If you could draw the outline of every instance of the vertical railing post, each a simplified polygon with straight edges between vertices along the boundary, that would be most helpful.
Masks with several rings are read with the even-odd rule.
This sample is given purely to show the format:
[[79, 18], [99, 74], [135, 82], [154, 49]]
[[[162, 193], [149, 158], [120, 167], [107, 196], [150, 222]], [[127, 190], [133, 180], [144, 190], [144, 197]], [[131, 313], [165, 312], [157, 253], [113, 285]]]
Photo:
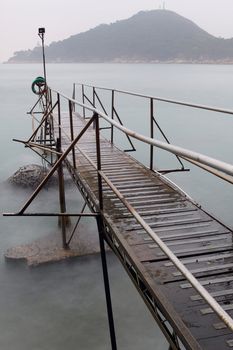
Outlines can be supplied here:
[[96, 147], [97, 165], [97, 169], [98, 185], [99, 203], [99, 207], [101, 212], [103, 209], [103, 202], [102, 183], [102, 178], [100, 174], [101, 168], [101, 157], [100, 142], [100, 138], [99, 121], [99, 117], [97, 113], [94, 113], [95, 120], [94, 121], [96, 136]]
[[[54, 133], [54, 128], [53, 113], [50, 113], [49, 120], [49, 142], [51, 149], [52, 147], [52, 141]], [[49, 89], [48, 94], [48, 108], [52, 109], [52, 93], [51, 89]], [[51, 165], [53, 162], [53, 153], [51, 153], [50, 155]]]
[[97, 216], [97, 222], [99, 237], [100, 250], [101, 256], [103, 276], [104, 281], [105, 293], [107, 309], [109, 328], [111, 342], [111, 346], [112, 350], [117, 350], [115, 330], [114, 322], [112, 305], [111, 298], [110, 286], [108, 272], [106, 254], [105, 250], [104, 235], [104, 225], [102, 217], [102, 212], [104, 208], [103, 196], [102, 179], [100, 172], [101, 172], [101, 155], [100, 138], [99, 121], [99, 117], [97, 113], [94, 113], [95, 120], [96, 140], [97, 167], [98, 175], [98, 181], [99, 205], [100, 215]]
[[[69, 109], [70, 125], [70, 132], [71, 142], [73, 142], [74, 138], [73, 120], [73, 118], [72, 103], [69, 99]], [[72, 149], [73, 165], [74, 169], [76, 169], [76, 165], [75, 152], [75, 145]]]
[[58, 92], [57, 94], [58, 110], [58, 123], [59, 131], [58, 129], [59, 133], [59, 138], [61, 141], [61, 112], [60, 99], [60, 95]]
[[95, 108], [96, 107], [95, 104], [95, 96], [96, 98], [95, 94], [96, 95], [95, 91], [95, 87], [93, 87], [93, 107]]
[[[82, 84], [82, 101], [84, 105], [85, 103], [85, 97], [84, 84]], [[83, 107], [83, 117], [85, 120], [85, 107]]]
[[[75, 100], [76, 96], [76, 85], [77, 84], [73, 83], [73, 88], [72, 99]], [[75, 113], [75, 103], [73, 103], [73, 110]]]
[[[112, 96], [111, 101], [112, 99], [111, 106], [111, 117], [113, 121], [114, 118], [114, 109], [115, 97], [114, 90], [112, 90]], [[114, 140], [114, 128], [112, 124], [111, 126], [111, 144], [113, 144]]]
[[51, 109], [52, 107], [52, 92], [50, 88], [49, 90], [49, 105]]
[[[150, 98], [150, 137], [153, 138], [154, 138], [154, 109], [153, 98]], [[154, 149], [153, 145], [150, 145], [150, 170], [153, 170], [154, 166], [153, 167], [154, 157]]]
[[[51, 88], [50, 90], [50, 108], [52, 111], [53, 103], [53, 98]], [[53, 131], [54, 129], [54, 125], [53, 114], [51, 114], [52, 116], [51, 121], [51, 125]]]
[[[61, 213], [65, 213], [66, 211], [65, 192], [64, 184], [63, 165], [61, 161], [57, 169], [58, 175], [59, 193], [60, 209]], [[68, 245], [66, 239], [66, 222], [67, 218], [62, 216], [58, 218], [62, 231], [62, 241], [63, 247], [64, 249], [68, 249]], [[56, 144], [56, 148], [57, 152], [61, 152], [61, 139], [58, 138]], [[58, 158], [60, 157], [59, 155]]]

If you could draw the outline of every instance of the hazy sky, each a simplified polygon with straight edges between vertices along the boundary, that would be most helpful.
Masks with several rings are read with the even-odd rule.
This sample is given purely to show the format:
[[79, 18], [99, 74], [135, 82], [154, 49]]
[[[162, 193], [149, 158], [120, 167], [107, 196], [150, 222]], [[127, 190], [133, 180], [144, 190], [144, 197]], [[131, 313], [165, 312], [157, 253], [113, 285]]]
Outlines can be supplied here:
[[[40, 41], [37, 35], [37, 29], [42, 26], [46, 27], [46, 44], [57, 41], [86, 30], [102, 23], [110, 23], [118, 20], [127, 18], [141, 10], [146, 10], [157, 9], [164, 2], [160, 0], [58, 0], [0, 0], [0, 40], [1, 44], [0, 57], [0, 62], [4, 61], [17, 50], [32, 48]], [[221, 36], [226, 38], [233, 37], [233, 0], [166, 0], [165, 5], [167, 9], [172, 10], [192, 20], [201, 27], [210, 33], [217, 36]]]

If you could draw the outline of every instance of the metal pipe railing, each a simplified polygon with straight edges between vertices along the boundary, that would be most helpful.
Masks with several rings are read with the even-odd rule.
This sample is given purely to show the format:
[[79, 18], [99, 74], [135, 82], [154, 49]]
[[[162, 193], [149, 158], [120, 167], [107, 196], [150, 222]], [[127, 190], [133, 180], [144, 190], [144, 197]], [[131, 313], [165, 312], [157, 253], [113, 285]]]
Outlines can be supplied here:
[[[115, 89], [98, 86], [95, 86], [95, 89], [98, 89], [108, 91], [112, 91], [137, 97], [148, 98], [146, 99], [151, 99], [162, 102], [174, 104], [184, 106], [200, 109], [227, 114], [233, 115], [233, 110], [224, 109], [220, 108], [203, 105], [195, 104], [183, 101], [175, 100], [171, 99], [167, 99], [159, 96], [147, 95], [130, 91], [126, 90]], [[88, 87], [92, 88], [93, 86], [88, 84], [74, 83], [75, 85], [79, 85], [83, 87]]]
[[[190, 103], [189, 102], [181, 101], [170, 99], [164, 99], [166, 98], [156, 96], [143, 94], [125, 90], [115, 89], [99, 86], [94, 86], [89, 84], [79, 83], [73, 83], [73, 91], [76, 91], [76, 86], [82, 86], [82, 95], [84, 105], [85, 103], [85, 98], [89, 101], [86, 95], [85, 88], [92, 88], [93, 91], [100, 90], [109, 91], [113, 96], [116, 92], [120, 94], [129, 95], [149, 99], [150, 105], [150, 135], [153, 139], [154, 128], [154, 124], [156, 126], [166, 142], [170, 144], [170, 142], [156, 120], [153, 114], [154, 107], [153, 105], [154, 101], [157, 101], [195, 108], [201, 109], [213, 112], [216, 112], [233, 115], [233, 110], [228, 110], [220, 108], [209, 106]], [[160, 172], [165, 173], [181, 171], [189, 171], [189, 169], [185, 169], [185, 167], [180, 156], [176, 155], [176, 157], [181, 166], [181, 169], [174, 169], [160, 170]], [[150, 149], [150, 169], [153, 170], [154, 166], [154, 148], [151, 144]], [[114, 100], [112, 100], [112, 108], [120, 121], [119, 117], [115, 109], [114, 104]], [[113, 140], [113, 127], [111, 124], [111, 140]], [[130, 143], [131, 144], [130, 136], [126, 135]], [[107, 116], [108, 114], [105, 109], [103, 109], [104, 112]], [[131, 151], [136, 150], [132, 145], [132, 149]], [[221, 178], [223, 176], [216, 175]], [[231, 182], [229, 179], [225, 181]], [[93, 104], [92, 106], [96, 108]]]
[[[205, 155], [187, 149], [150, 138], [135, 132], [121, 125], [114, 120], [110, 118], [105, 114], [97, 109], [73, 99], [61, 93], [60, 92], [60, 96], [83, 108], [98, 114], [102, 118], [106, 121], [111, 125], [112, 125], [126, 134], [138, 140], [148, 144], [152, 145], [181, 157], [185, 157], [187, 161], [188, 159], [192, 160], [198, 163], [203, 164], [207, 166], [215, 169], [231, 176], [233, 176], [233, 165], [227, 163]], [[58, 91], [53, 90], [51, 90], [56, 93]]]

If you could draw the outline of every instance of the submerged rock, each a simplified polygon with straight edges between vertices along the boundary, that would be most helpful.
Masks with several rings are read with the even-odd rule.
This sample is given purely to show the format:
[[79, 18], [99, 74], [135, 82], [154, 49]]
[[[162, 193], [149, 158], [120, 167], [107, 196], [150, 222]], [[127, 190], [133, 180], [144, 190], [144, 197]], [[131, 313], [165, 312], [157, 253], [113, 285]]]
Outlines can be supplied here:
[[[29, 164], [31, 165], [26, 165], [19, 168], [8, 180], [11, 184], [17, 185], [23, 187], [32, 188], [36, 188], [41, 182], [49, 172], [49, 169], [40, 165], [36, 164]], [[50, 179], [47, 184], [48, 187], [57, 183], [57, 178], [54, 174]]]

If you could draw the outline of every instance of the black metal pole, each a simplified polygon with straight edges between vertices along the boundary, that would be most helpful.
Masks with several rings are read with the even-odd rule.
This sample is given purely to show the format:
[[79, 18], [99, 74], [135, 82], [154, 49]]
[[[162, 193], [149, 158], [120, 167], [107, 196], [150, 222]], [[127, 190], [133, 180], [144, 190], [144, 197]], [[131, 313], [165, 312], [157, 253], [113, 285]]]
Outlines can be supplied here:
[[[114, 94], [114, 90], [112, 90], [112, 98], [111, 96], [112, 101], [111, 106], [112, 104], [111, 109], [111, 117], [113, 121], [114, 118], [114, 102], [115, 98]], [[113, 134], [114, 132], [114, 128], [112, 124], [111, 127], [111, 144], [113, 144], [113, 140], [114, 134]]]
[[[60, 209], [61, 213], [65, 213], [66, 211], [65, 192], [64, 184], [63, 167], [62, 163], [60, 163], [57, 170], [58, 174], [59, 190]], [[59, 217], [59, 223], [61, 224], [62, 234], [62, 241], [63, 247], [64, 249], [68, 249], [68, 246], [66, 238], [66, 222], [67, 218], [65, 217]], [[56, 148], [58, 152], [61, 152], [61, 141], [58, 137]]]
[[41, 38], [42, 44], [42, 52], [43, 62], [43, 66], [44, 74], [45, 84], [47, 84], [46, 70], [45, 57], [44, 42], [44, 40], [45, 28], [39, 28], [38, 33], [39, 37]]
[[94, 124], [96, 133], [96, 148], [97, 164], [97, 168], [98, 186], [99, 206], [100, 211], [104, 210], [103, 209], [103, 197], [102, 182], [102, 178], [99, 172], [101, 171], [101, 157], [100, 142], [99, 117], [97, 113], [94, 113], [93, 117], [95, 118]]
[[[73, 120], [73, 118], [72, 103], [69, 99], [69, 110], [70, 126], [70, 132], [71, 142], [73, 142], [74, 138]], [[75, 150], [75, 145], [72, 150], [73, 164], [74, 169], [76, 169], [76, 165]]]
[[[72, 99], [75, 100], [76, 96], [76, 85], [77, 84], [73, 83], [73, 88]], [[72, 106], [73, 111], [75, 112], [76, 106], [75, 108], [75, 103], [73, 103]]]
[[93, 89], [93, 107], [96, 108], [95, 103], [95, 96], [96, 94], [94, 86]]
[[[104, 228], [102, 219], [100, 214], [96, 219], [98, 228], [99, 238], [100, 249], [102, 265], [104, 283], [106, 300], [107, 309], [109, 326], [110, 336], [111, 340], [112, 350], [117, 350], [115, 330], [111, 298], [110, 287], [108, 273], [106, 255], [105, 251], [104, 238]], [[95, 117], [96, 139], [97, 166], [98, 174], [98, 182], [99, 202], [99, 206], [100, 212], [102, 212], [104, 203], [103, 200], [102, 179], [100, 174], [101, 168], [101, 155], [100, 146], [99, 123], [99, 117], [96, 112], [93, 117]]]
[[61, 108], [60, 99], [60, 95], [61, 94], [57, 93], [57, 98], [58, 114], [58, 120], [59, 134], [59, 138], [61, 141]]
[[[82, 101], [84, 105], [85, 103], [85, 97], [84, 84], [82, 84]], [[85, 110], [85, 107], [83, 107], [83, 116], [84, 120], [86, 116]]]
[[96, 220], [97, 220], [98, 231], [99, 235], [100, 253], [101, 253], [102, 269], [104, 282], [106, 301], [108, 317], [109, 328], [110, 334], [111, 344], [112, 350], [117, 350], [117, 346], [116, 339], [114, 322], [112, 306], [110, 288], [107, 264], [106, 255], [104, 243], [103, 232], [103, 227], [102, 220], [100, 216], [97, 216]]
[[[153, 113], [154, 115], [154, 109], [153, 100], [151, 97], [150, 102], [150, 137], [153, 138], [154, 136], [154, 118]], [[152, 144], [150, 147], [150, 170], [153, 170], [153, 165], [154, 151], [154, 147]]]

